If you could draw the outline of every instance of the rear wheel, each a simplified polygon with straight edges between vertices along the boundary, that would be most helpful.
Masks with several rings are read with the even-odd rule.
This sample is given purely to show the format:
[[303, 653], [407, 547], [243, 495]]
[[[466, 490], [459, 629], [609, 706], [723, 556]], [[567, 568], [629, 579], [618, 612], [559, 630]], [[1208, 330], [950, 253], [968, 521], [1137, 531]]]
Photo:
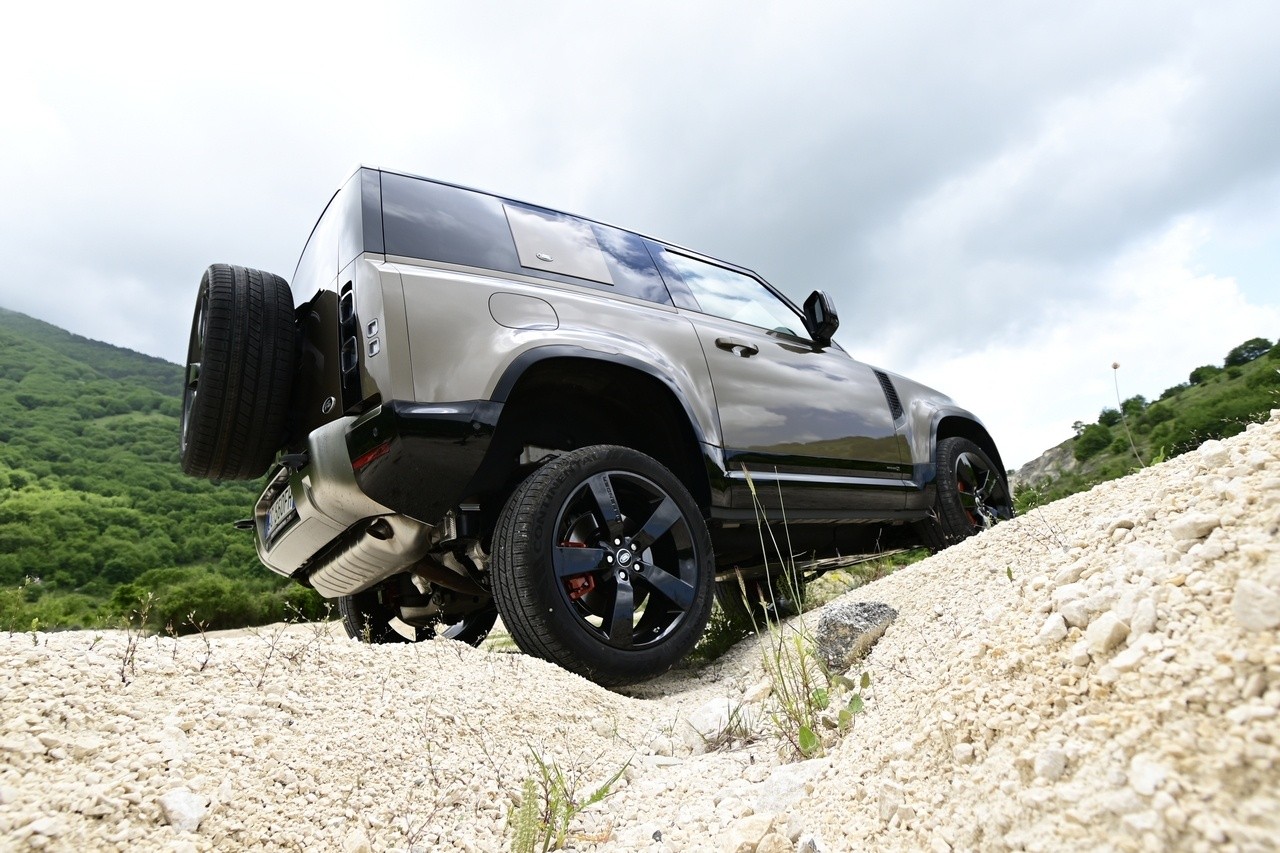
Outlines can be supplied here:
[[934, 508], [935, 517], [926, 523], [933, 548], [945, 548], [1013, 516], [1012, 501], [1005, 476], [979, 446], [964, 437], [951, 437], [939, 441], [937, 447], [937, 495]]
[[266, 471], [285, 438], [291, 388], [297, 358], [298, 340], [291, 290], [283, 278], [265, 272], [224, 264], [211, 265], [202, 277], [189, 339], [181, 421], [181, 465], [190, 476], [221, 480], [255, 479]]
[[655, 460], [625, 447], [598, 445], [566, 453], [545, 464], [515, 490], [499, 517], [493, 543], [493, 581], [495, 597], [505, 625], [521, 649], [605, 685], [633, 683], [660, 675], [693, 648], [705, 627], [711, 609], [714, 572], [710, 539], [699, 507], [679, 480]]
[[338, 598], [338, 609], [348, 636], [372, 644], [420, 642], [437, 638], [453, 639], [476, 646], [486, 638], [496, 621], [497, 613], [491, 601], [473, 601], [449, 590], [430, 590], [425, 593], [419, 592], [406, 575], [394, 577], [360, 593]]

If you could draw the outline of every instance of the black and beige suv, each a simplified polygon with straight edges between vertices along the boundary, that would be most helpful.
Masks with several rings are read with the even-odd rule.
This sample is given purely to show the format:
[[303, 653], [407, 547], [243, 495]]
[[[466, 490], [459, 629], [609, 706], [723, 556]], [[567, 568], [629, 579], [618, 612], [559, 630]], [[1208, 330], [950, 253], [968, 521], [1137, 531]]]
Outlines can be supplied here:
[[[727, 608], [781, 609], [809, 573], [839, 558], [907, 544], [942, 548], [1011, 514], [1009, 492], [997, 447], [979, 420], [950, 399], [911, 380], [856, 361], [831, 339], [839, 321], [829, 296], [815, 290], [801, 308], [749, 270], [612, 226], [474, 190], [388, 171], [360, 168], [333, 197], [308, 240], [290, 286], [276, 275], [229, 265], [212, 265], [201, 280], [189, 348], [180, 455], [187, 474], [215, 479], [269, 478], [252, 518], [259, 556], [268, 567], [337, 600], [349, 633], [374, 642], [416, 641], [441, 635], [478, 644], [499, 616], [522, 649], [607, 685], [631, 682], [661, 674], [696, 643], [717, 594]], [[774, 540], [801, 577], [776, 578]]]

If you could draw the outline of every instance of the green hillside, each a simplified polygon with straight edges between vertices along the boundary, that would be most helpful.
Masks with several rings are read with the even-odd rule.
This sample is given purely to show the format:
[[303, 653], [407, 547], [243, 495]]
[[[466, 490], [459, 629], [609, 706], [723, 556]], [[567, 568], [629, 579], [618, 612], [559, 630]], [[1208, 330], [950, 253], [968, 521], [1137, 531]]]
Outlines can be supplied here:
[[148, 591], [154, 596], [150, 617], [154, 627], [192, 630], [187, 614], [211, 627], [229, 627], [279, 619], [286, 614], [286, 597], [312, 613], [318, 606], [313, 593], [274, 576], [257, 563], [251, 536], [230, 526], [251, 512], [260, 483], [213, 484], [183, 476], [178, 463], [181, 368], [164, 361], [74, 335], [24, 315], [0, 309], [0, 629], [29, 629], [34, 622], [42, 628], [112, 626], [136, 609]]
[[[1075, 436], [1018, 472], [1024, 482], [1015, 491], [1019, 510], [1091, 488], [1098, 483], [1124, 476], [1136, 468], [1188, 452], [1208, 440], [1226, 438], [1244, 431], [1250, 423], [1266, 420], [1271, 410], [1280, 407], [1280, 345], [1258, 337], [1230, 350], [1222, 365], [1205, 365], [1190, 371], [1187, 381], [1167, 389], [1153, 402], [1140, 395], [1124, 400], [1119, 408], [1105, 407], [1093, 423], [1076, 422]], [[1038, 476], [1025, 475], [1031, 468], [1040, 472]], [[1053, 460], [1049, 465], [1036, 464], [1047, 458]]]

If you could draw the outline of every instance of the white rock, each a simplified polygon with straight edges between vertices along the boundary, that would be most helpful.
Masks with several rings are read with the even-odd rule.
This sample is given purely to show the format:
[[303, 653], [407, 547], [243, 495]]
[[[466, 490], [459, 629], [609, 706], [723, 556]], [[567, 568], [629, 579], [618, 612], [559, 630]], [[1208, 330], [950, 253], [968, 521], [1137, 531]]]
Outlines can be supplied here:
[[1129, 632], [1129, 628], [1112, 613], [1108, 611], [1088, 626], [1085, 632], [1085, 641], [1088, 645], [1089, 652], [1095, 656], [1103, 654], [1109, 651], [1125, 639]]
[[28, 824], [26, 828], [31, 832], [35, 834], [52, 838], [64, 834], [65, 830], [65, 825], [60, 817], [46, 816], [35, 820]]
[[775, 767], [765, 780], [753, 786], [751, 794], [754, 798], [755, 811], [762, 812], [784, 813], [793, 805], [805, 797], [808, 791], [808, 786], [814, 783], [825, 770], [831, 767], [831, 759], [821, 758], [787, 764]]
[[1115, 655], [1109, 662], [1109, 666], [1120, 672], [1127, 672], [1136, 668], [1146, 654], [1145, 645], [1139, 642], [1132, 645]]
[[1091, 612], [1082, 600], [1076, 600], [1063, 605], [1059, 612], [1066, 624], [1072, 627], [1084, 628], [1089, 624]]
[[1231, 606], [1233, 614], [1240, 625], [1247, 630], [1256, 631], [1268, 630], [1280, 626], [1280, 593], [1256, 581], [1242, 577], [1237, 583]]
[[798, 841], [795, 848], [796, 853], [825, 853], [826, 848], [820, 836], [813, 834], [805, 834]]
[[1068, 630], [1064, 617], [1059, 613], [1052, 613], [1045, 621], [1036, 637], [1037, 642], [1043, 645], [1050, 645], [1066, 638]]
[[794, 846], [788, 837], [777, 832], [768, 832], [757, 844], [754, 849], [754, 853], [792, 853]]
[[726, 853], [754, 853], [762, 839], [769, 833], [773, 827], [775, 816], [769, 813], [758, 813], [734, 821], [725, 828], [722, 838], [722, 850]]
[[1129, 624], [1131, 637], [1147, 634], [1155, 629], [1157, 622], [1157, 608], [1154, 600], [1150, 597], [1140, 600], [1135, 607], [1132, 619]]
[[1080, 582], [1076, 582], [1066, 584], [1055, 589], [1052, 594], [1052, 600], [1056, 606], [1060, 606], [1067, 603], [1086, 596], [1088, 594], [1088, 590], [1085, 584]]
[[879, 795], [879, 812], [881, 821], [888, 822], [897, 814], [899, 808], [902, 804], [902, 790], [898, 785], [886, 782], [881, 784]]
[[202, 795], [194, 793], [185, 788], [176, 788], [159, 797], [158, 802], [166, 821], [179, 831], [196, 832], [207, 811], [208, 799]]
[[1181, 542], [1189, 542], [1204, 538], [1221, 524], [1220, 516], [1197, 512], [1185, 514], [1169, 525], [1169, 530], [1174, 539]]
[[365, 832], [361, 829], [357, 828], [350, 831], [343, 837], [342, 846], [343, 853], [372, 853], [372, 846]]
[[1151, 796], [1165, 780], [1169, 773], [1170, 768], [1148, 755], [1140, 754], [1134, 756], [1130, 763], [1129, 774], [1129, 782], [1134, 791], [1144, 796]]
[[1210, 440], [1203, 443], [1198, 449], [1198, 453], [1205, 464], [1212, 468], [1221, 467], [1227, 463], [1230, 455], [1227, 447], [1220, 440]]
[[1068, 758], [1065, 752], [1059, 749], [1046, 749], [1036, 756], [1034, 764], [1034, 771], [1037, 776], [1050, 781], [1056, 781], [1064, 775]]
[[1252, 451], [1246, 457], [1246, 463], [1251, 469], [1261, 471], [1276, 458], [1271, 454], [1263, 451]]
[[957, 743], [952, 750], [954, 760], [959, 764], [969, 764], [974, 760], [975, 750], [973, 744], [969, 743]]

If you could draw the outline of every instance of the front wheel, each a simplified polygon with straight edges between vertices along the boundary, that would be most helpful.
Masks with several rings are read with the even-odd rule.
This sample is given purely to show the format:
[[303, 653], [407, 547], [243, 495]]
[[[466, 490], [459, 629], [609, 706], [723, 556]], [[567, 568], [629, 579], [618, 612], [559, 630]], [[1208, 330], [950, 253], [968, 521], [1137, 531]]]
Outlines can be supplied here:
[[620, 685], [650, 679], [666, 671], [696, 645], [710, 614], [715, 574], [709, 533], [699, 508], [683, 484], [654, 459], [625, 447], [598, 445], [566, 453], [542, 466], [514, 491], [500, 515], [493, 541], [493, 582], [495, 598], [505, 626], [523, 652], [550, 661], [603, 685]]
[[937, 447], [937, 494], [934, 507], [934, 518], [927, 522], [935, 549], [945, 548], [1013, 516], [1012, 501], [1005, 476], [979, 446], [964, 437], [950, 437], [939, 441]]

